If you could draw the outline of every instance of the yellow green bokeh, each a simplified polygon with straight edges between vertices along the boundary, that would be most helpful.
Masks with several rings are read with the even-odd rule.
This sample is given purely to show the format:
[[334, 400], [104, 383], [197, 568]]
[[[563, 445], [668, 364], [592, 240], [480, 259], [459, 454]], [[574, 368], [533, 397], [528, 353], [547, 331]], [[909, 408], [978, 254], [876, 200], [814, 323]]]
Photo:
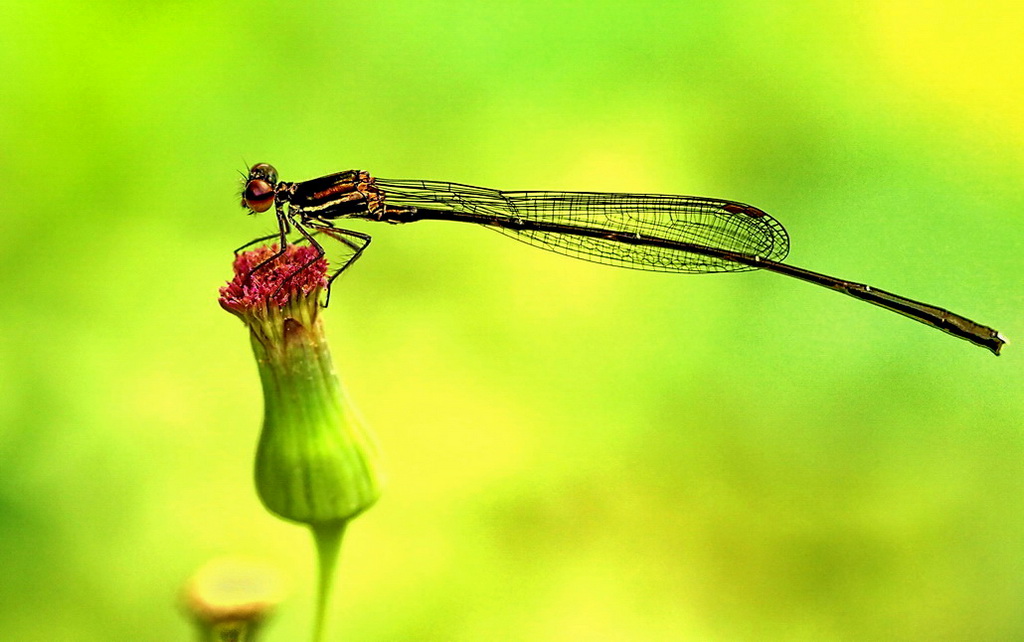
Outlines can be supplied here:
[[375, 238], [363, 258], [337, 283], [325, 320], [339, 374], [382, 445], [389, 481], [381, 502], [350, 525], [341, 558], [330, 636], [339, 640], [1008, 640], [1024, 638], [1024, 323], [1024, 9], [1015, 2], [392, 2], [14, 2], [0, 5], [0, 166], [4, 244], [0, 259], [0, 640], [188, 640], [191, 625], [176, 607], [180, 587], [205, 562], [228, 554], [258, 558], [283, 570], [292, 592], [264, 633], [267, 642], [308, 639], [316, 578], [309, 534], [263, 512], [250, 478], [263, 403], [245, 328], [215, 303], [236, 247], [275, 228], [271, 216], [247, 217], [238, 205], [239, 172], [255, 161], [273, 162], [284, 180], [301, 180], [352, 167], [390, 178], [427, 178], [506, 188], [683, 193], [748, 201], [782, 220], [792, 236], [791, 262], [949, 308], [1002, 331], [1012, 341], [1000, 357], [869, 305], [773, 274], [682, 276], [616, 270], [545, 253], [472, 226], [425, 222], [407, 226], [352, 225]]

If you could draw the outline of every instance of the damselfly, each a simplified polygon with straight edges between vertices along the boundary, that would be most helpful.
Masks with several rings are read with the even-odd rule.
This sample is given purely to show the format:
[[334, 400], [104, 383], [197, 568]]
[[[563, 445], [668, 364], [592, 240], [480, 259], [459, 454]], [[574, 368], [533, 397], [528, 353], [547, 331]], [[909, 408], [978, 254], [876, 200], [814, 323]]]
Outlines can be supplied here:
[[323, 257], [324, 249], [315, 237], [322, 235], [343, 243], [352, 253], [332, 275], [329, 284], [361, 255], [371, 241], [370, 235], [334, 226], [339, 219], [361, 219], [399, 224], [425, 220], [444, 220], [482, 225], [523, 242], [550, 251], [603, 264], [643, 270], [683, 273], [731, 272], [762, 269], [804, 280], [848, 295], [905, 316], [998, 353], [1007, 340], [995, 330], [944, 309], [855, 282], [851, 282], [782, 263], [789, 250], [788, 234], [779, 221], [756, 207], [735, 201], [689, 196], [585, 192], [505, 191], [437, 181], [380, 179], [358, 170], [349, 170], [302, 182], [278, 182], [276, 169], [261, 162], [250, 169], [242, 195], [242, 206], [257, 214], [275, 207], [279, 231], [242, 247], [279, 237], [282, 251], [293, 228]]

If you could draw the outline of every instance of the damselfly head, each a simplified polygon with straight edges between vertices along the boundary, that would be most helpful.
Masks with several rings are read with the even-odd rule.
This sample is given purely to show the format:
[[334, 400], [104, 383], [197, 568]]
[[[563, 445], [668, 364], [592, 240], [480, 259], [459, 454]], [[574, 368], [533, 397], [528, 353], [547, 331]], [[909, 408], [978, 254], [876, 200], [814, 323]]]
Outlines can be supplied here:
[[274, 167], [266, 163], [257, 163], [250, 169], [245, 186], [242, 193], [242, 206], [256, 213], [265, 212], [273, 205], [275, 197], [275, 189], [277, 182], [277, 173]]

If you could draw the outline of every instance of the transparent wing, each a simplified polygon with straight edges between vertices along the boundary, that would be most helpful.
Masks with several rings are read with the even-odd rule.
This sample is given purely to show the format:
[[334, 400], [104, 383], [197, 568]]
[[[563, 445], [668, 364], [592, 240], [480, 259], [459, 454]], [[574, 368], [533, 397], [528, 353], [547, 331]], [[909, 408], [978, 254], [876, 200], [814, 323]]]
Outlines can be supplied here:
[[[466, 213], [498, 220], [540, 221], [561, 226], [559, 231], [527, 229], [489, 225], [491, 229], [533, 246], [561, 254], [599, 263], [636, 269], [685, 273], [731, 272], [758, 269], [721, 257], [702, 255], [671, 244], [693, 244], [780, 262], [789, 252], [789, 239], [784, 227], [773, 217], [753, 207], [733, 201], [686, 196], [615, 193], [519, 191], [508, 192], [453, 183], [412, 180], [375, 179], [389, 205]], [[631, 243], [629, 239], [638, 236], [669, 242], [665, 244]], [[575, 234], [573, 228], [608, 232], [607, 238], [595, 233]]]

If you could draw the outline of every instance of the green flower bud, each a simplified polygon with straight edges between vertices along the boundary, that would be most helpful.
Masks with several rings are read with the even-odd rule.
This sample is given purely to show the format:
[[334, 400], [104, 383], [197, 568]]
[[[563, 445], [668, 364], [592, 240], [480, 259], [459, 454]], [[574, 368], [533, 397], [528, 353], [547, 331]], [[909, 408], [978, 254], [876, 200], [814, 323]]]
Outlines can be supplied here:
[[268, 510], [285, 519], [314, 526], [346, 522], [371, 506], [380, 496], [381, 484], [377, 470], [377, 451], [357, 412], [348, 400], [334, 368], [320, 317], [320, 297], [328, 264], [309, 246], [289, 246], [281, 257], [266, 265], [260, 265], [276, 253], [275, 245], [244, 253], [235, 258], [235, 279], [221, 290], [220, 305], [241, 318], [248, 325], [264, 393], [264, 419], [256, 458], [255, 477], [258, 494]]
[[341, 541], [348, 521], [374, 504], [381, 492], [376, 449], [336, 375], [324, 333], [319, 301], [326, 279], [327, 261], [310, 246], [289, 246], [279, 254], [275, 245], [237, 255], [234, 265], [235, 278], [220, 290], [220, 306], [238, 316], [248, 325], [264, 393], [264, 420], [256, 456], [255, 479], [259, 497], [267, 509], [285, 519], [309, 525], [317, 546], [320, 578], [313, 640], [323, 640], [328, 602]]

